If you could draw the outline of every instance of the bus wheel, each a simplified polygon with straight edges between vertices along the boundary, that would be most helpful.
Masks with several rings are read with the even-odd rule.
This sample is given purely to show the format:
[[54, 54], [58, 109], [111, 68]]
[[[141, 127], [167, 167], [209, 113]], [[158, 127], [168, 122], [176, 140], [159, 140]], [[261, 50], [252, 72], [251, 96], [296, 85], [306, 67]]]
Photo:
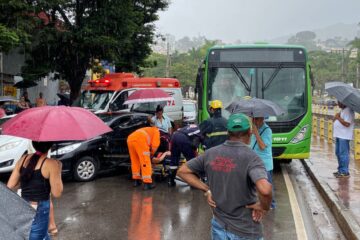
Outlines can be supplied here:
[[290, 164], [292, 161], [292, 159], [283, 159], [282, 158], [281, 163]]

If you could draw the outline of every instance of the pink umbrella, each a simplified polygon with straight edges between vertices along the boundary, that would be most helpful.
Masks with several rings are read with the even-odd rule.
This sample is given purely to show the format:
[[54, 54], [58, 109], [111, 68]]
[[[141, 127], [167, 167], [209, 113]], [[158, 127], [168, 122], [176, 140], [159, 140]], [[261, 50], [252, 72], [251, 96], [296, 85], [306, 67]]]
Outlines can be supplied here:
[[168, 93], [161, 89], [140, 89], [133, 92], [124, 103], [125, 104], [145, 103], [154, 102], [165, 101], [169, 101], [173, 100], [173, 96], [172, 98]]
[[61, 106], [46, 106], [42, 107], [28, 109], [22, 112], [2, 125], [2, 134], [21, 137], [37, 141], [69, 141], [90, 139], [96, 136], [107, 132], [112, 131], [104, 122], [91, 112], [82, 108]]

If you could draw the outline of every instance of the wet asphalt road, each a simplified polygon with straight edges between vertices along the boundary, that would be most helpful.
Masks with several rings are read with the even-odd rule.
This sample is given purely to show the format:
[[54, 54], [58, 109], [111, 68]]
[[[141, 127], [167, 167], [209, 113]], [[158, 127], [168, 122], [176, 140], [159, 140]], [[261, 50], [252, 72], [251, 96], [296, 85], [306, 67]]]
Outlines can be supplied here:
[[[54, 239], [129, 239], [150, 240], [165, 239], [210, 239], [210, 222], [212, 215], [210, 210], [201, 191], [195, 190], [183, 183], [179, 182], [176, 188], [168, 188], [165, 182], [158, 182], [156, 189], [149, 191], [144, 191], [140, 188], [133, 188], [130, 181], [125, 174], [103, 177], [87, 183], [69, 182], [65, 183], [63, 196], [55, 201], [55, 212], [59, 233]], [[277, 209], [269, 212], [264, 221], [265, 239], [293, 239], [296, 234], [288, 196], [285, 188], [279, 187], [276, 191]], [[275, 186], [284, 186], [283, 176], [279, 170], [274, 176]]]

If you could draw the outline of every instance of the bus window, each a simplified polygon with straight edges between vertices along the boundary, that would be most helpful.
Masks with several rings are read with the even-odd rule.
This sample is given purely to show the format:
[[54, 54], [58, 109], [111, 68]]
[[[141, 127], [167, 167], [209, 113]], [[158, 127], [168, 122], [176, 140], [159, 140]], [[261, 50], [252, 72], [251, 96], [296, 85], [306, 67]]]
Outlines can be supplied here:
[[234, 100], [241, 97], [246, 96], [249, 94], [244, 85], [236, 74], [232, 68], [212, 68], [209, 78], [210, 80], [210, 84], [209, 88], [210, 92], [209, 94], [210, 96], [209, 101], [217, 99], [222, 101], [225, 108]]
[[278, 120], [284, 121], [288, 120], [292, 120], [302, 115], [306, 111], [305, 102], [306, 83], [305, 76], [305, 70], [302, 68], [282, 68], [277, 74], [266, 89], [264, 91], [264, 98], [273, 101], [281, 106], [285, 110], [286, 114], [278, 117], [277, 121]]

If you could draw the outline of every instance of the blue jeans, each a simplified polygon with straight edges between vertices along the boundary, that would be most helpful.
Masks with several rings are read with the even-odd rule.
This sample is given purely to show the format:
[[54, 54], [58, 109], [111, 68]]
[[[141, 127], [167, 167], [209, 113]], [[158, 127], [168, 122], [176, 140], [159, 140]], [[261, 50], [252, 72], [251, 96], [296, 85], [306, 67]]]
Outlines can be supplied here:
[[350, 144], [350, 140], [338, 138], [336, 138], [335, 147], [335, 151], [338, 161], [338, 172], [341, 174], [349, 174], [349, 158]]
[[48, 234], [49, 214], [50, 208], [50, 202], [51, 201], [48, 200], [44, 201], [39, 201], [38, 204], [35, 217], [32, 224], [31, 229], [29, 240], [50, 240], [50, 238]]
[[239, 236], [230, 232], [225, 229], [213, 218], [211, 221], [212, 228], [211, 231], [211, 239], [214, 240], [263, 240], [263, 238], [255, 238], [251, 239], [244, 237]]
[[271, 170], [266, 172], [268, 173], [267, 174], [268, 182], [272, 184], [272, 197], [271, 208], [274, 209], [276, 208], [275, 195], [275, 193], [273, 183], [273, 171]]

